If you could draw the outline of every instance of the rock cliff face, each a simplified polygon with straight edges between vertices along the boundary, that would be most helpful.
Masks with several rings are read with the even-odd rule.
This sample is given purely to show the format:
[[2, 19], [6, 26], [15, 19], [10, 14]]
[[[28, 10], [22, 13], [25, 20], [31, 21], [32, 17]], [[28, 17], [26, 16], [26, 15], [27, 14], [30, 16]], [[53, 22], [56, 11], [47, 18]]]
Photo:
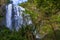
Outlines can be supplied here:
[[8, 1], [6, 0], [0, 0], [0, 6], [6, 3]]
[[0, 27], [2, 24], [2, 20], [4, 20], [6, 10], [5, 9], [5, 5], [7, 2], [7, 0], [0, 0]]
[[5, 10], [5, 5], [10, 1], [8, 0], [0, 0], [0, 16], [4, 16]]

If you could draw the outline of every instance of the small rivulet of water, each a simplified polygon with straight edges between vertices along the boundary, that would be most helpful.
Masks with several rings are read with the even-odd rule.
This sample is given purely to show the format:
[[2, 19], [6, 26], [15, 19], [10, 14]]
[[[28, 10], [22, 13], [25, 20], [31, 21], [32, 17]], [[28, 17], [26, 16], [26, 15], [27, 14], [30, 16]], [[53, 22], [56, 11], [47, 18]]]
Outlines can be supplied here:
[[[26, 14], [24, 13], [25, 9], [20, 6], [17, 4], [16, 4], [14, 0], [13, 0], [7, 5], [6, 6], [6, 27], [10, 29], [10, 30], [14, 30], [18, 31], [20, 27], [21, 29], [22, 25], [26, 25], [27, 24], [28, 25], [32, 24], [31, 18], [30, 18], [29, 14]], [[24, 18], [23, 16], [24, 14]]]

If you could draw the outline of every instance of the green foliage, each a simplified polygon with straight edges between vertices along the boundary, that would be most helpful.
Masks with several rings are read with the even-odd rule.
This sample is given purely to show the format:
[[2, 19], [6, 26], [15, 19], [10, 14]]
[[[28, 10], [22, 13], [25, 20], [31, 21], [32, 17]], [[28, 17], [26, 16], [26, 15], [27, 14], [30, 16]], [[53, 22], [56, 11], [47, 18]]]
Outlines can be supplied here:
[[6, 0], [8, 5], [9, 2], [10, 4], [10, 0]]
[[25, 27], [19, 28], [21, 29], [17, 32], [18, 31], [12, 31], [5, 27], [1, 28], [0, 31], [0, 40], [33, 40], [31, 38], [29, 39], [26, 37], [28, 36], [27, 32], [31, 32], [32, 30], [31, 31], [31, 26], [27, 26]]
[[37, 4], [36, 7], [41, 11], [39, 12], [44, 12], [44, 15], [46, 12], [48, 16], [50, 16], [56, 14], [58, 11], [59, 13], [60, 7], [60, 1], [58, 0], [35, 0], [37, 1], [36, 4]]
[[[60, 24], [59, 26], [60, 22], [60, 1], [58, 0], [35, 0], [31, 1], [33, 0], [28, 0], [28, 2], [23, 4], [22, 3], [22, 7], [26, 8], [26, 13], [30, 14], [33, 21], [36, 27], [36, 28], [38, 31], [42, 36], [46, 34], [46, 33], [48, 34], [41, 39], [44, 40], [53, 40], [58, 39], [56, 40], [60, 39], [60, 37], [55, 35], [58, 35], [60, 32], [57, 31], [56, 33], [56, 30], [60, 30]], [[36, 11], [35, 12], [35, 10], [36, 10]]]
[[59, 9], [60, 7], [59, 8], [60, 4], [60, 1], [58, 0], [36, 0], [37, 2], [37, 6], [40, 8], [41, 7], [46, 10], [48, 9], [48, 12], [50, 8], [50, 10], [55, 9]]
[[38, 13], [33, 12], [35, 11], [29, 10], [26, 9], [25, 12], [27, 14], [29, 14], [33, 22], [35, 22], [37, 20], [38, 14]]

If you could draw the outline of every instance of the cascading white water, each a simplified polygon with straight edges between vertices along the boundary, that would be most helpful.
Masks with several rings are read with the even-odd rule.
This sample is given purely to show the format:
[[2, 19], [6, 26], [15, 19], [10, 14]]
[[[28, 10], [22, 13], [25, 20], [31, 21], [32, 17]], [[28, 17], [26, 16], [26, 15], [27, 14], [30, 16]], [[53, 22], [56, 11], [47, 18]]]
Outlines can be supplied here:
[[[9, 4], [6, 6], [6, 27], [10, 29], [10, 30], [14, 30], [14, 28], [17, 32], [19, 29], [20, 27], [21, 29], [21, 25], [27, 25], [25, 24], [29, 25], [32, 24], [31, 18], [30, 18], [29, 14], [25, 14], [26, 13], [22, 12], [26, 10], [20, 6], [18, 6], [18, 4], [17, 0], [16, 1], [14, 0], [10, 0], [14, 2]], [[36, 38], [40, 38], [39, 35], [40, 34], [35, 34], [36, 36]], [[24, 18], [22, 15], [24, 14]], [[35, 33], [35, 32], [34, 31], [34, 33]], [[36, 31], [36, 33], [37, 33], [37, 32]]]
[[[9, 4], [6, 6], [6, 28], [7, 26], [10, 30], [14, 30], [14, 28], [17, 32], [19, 29], [19, 27], [20, 29], [22, 24], [23, 26], [26, 22], [29, 26], [29, 24], [32, 24], [32, 20], [31, 22], [30, 17], [27, 16], [30, 16], [24, 13], [22, 12], [26, 10], [20, 6], [19, 7], [17, 2], [16, 4], [14, 0], [11, 0], [14, 2]], [[22, 13], [23, 14], [24, 14], [25, 18], [23, 19]], [[24, 23], [24, 21], [25, 21], [25, 22]]]
[[6, 26], [11, 29], [11, 25], [12, 23], [11, 19], [12, 15], [12, 4], [10, 4], [6, 6]]

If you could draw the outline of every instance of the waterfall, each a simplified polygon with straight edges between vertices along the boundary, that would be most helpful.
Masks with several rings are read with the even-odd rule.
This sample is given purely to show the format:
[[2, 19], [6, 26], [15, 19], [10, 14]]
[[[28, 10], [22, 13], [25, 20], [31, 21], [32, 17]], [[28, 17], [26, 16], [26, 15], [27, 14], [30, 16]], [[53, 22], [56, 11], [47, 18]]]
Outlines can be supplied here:
[[[6, 27], [10, 29], [10, 30], [14, 30], [18, 31], [22, 26], [22, 25], [26, 26], [27, 25], [31, 25], [32, 23], [31, 19], [29, 14], [26, 14], [24, 13], [25, 9], [23, 7], [19, 6], [18, 5], [18, 1], [17, 0], [15, 1], [16, 0], [11, 0], [12, 2], [7, 5], [6, 6]], [[36, 32], [32, 33], [36, 35], [37, 40], [38, 39], [40, 38], [39, 34], [36, 34], [37, 33], [36, 30], [33, 30]], [[21, 2], [20, 1], [20, 3], [21, 3]], [[23, 17], [23, 15], [24, 15], [24, 16]]]
[[10, 28], [11, 30], [12, 23], [11, 19], [12, 13], [12, 4], [10, 4], [6, 6], [6, 27]]
[[[18, 31], [20, 27], [21, 29], [22, 25], [27, 25], [25, 24], [29, 25], [33, 23], [32, 22], [31, 19], [29, 15], [24, 13], [25, 12], [22, 12], [26, 10], [20, 6], [17, 5], [19, 4], [16, 4], [14, 0], [10, 0], [13, 1], [7, 5], [6, 8], [6, 27], [10, 29], [10, 30], [14, 30]], [[24, 18], [23, 16], [24, 14]]]

